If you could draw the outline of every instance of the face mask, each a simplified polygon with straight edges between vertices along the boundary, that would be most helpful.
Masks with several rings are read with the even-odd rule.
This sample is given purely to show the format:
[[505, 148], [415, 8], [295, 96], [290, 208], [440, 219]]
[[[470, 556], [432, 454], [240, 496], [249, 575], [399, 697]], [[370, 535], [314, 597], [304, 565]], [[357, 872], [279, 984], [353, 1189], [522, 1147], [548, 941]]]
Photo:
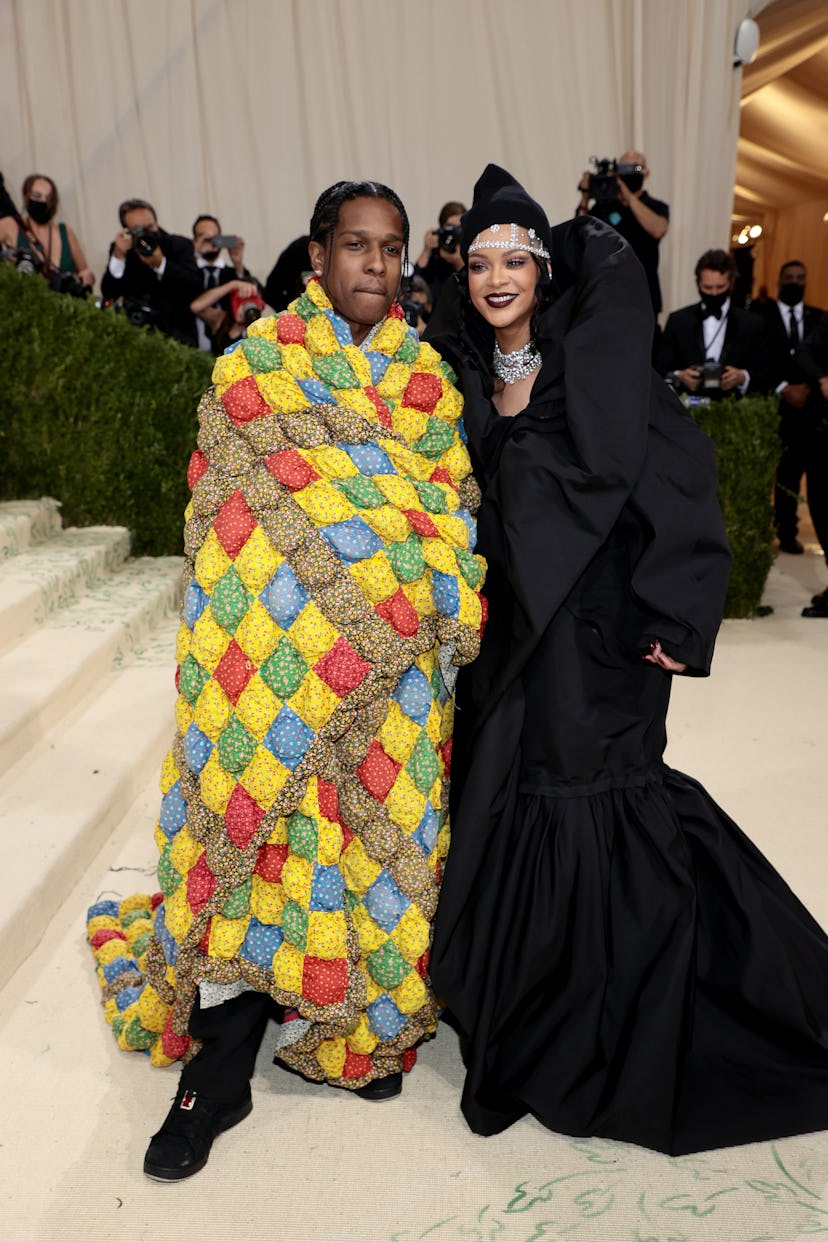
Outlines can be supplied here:
[[730, 296], [729, 290], [716, 294], [706, 294], [700, 292], [700, 296], [706, 307], [711, 310], [720, 311]]
[[804, 297], [804, 286], [798, 283], [792, 282], [780, 283], [778, 294], [778, 299], [788, 306], [793, 307], [800, 303]]
[[52, 212], [48, 203], [43, 201], [31, 199], [26, 203], [28, 216], [35, 222], [42, 224], [48, 223], [52, 216]]
[[633, 174], [625, 175], [620, 178], [624, 184], [632, 193], [636, 193], [642, 189], [644, 181], [643, 173], [635, 173]]
[[218, 257], [221, 252], [217, 249], [208, 249], [201, 252], [203, 259], [212, 264]]

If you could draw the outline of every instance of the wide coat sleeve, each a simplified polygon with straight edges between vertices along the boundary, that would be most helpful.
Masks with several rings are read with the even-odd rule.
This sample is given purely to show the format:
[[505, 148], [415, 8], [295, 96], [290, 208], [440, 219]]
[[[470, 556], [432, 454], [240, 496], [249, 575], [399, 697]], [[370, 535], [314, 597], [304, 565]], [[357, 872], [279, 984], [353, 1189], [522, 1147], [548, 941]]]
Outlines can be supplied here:
[[609, 535], [638, 480], [646, 457], [651, 377], [652, 310], [644, 271], [626, 243], [611, 228], [590, 220], [586, 239], [590, 262], [577, 286], [566, 296], [570, 314], [557, 355], [561, 364], [562, 413], [545, 416], [543, 409], [519, 418], [503, 447], [497, 472], [485, 496], [499, 531], [498, 557], [517, 604], [512, 620], [516, 660], [528, 653]]

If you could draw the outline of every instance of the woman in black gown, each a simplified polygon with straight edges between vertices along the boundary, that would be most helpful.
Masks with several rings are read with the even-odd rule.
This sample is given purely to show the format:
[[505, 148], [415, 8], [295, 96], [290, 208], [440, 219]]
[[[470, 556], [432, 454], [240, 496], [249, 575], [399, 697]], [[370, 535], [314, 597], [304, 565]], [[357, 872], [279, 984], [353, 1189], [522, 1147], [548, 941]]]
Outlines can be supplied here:
[[489, 621], [478, 661], [461, 675], [453, 765], [452, 841], [437, 918], [430, 973], [465, 1037], [467, 1069], [462, 1108], [473, 1131], [493, 1135], [529, 1112], [556, 1132], [616, 1138], [679, 1154], [828, 1127], [828, 939], [771, 866], [694, 780], [664, 765], [665, 723], [672, 673], [708, 674], [730, 563], [718, 505], [713, 447], [650, 368], [651, 314], [645, 277], [631, 250], [614, 230], [586, 216], [551, 230], [543, 211], [506, 172], [490, 164], [476, 186], [473, 206], [462, 220], [469, 287], [433, 316], [427, 337], [459, 370], [472, 460], [483, 490], [478, 549], [488, 560]]

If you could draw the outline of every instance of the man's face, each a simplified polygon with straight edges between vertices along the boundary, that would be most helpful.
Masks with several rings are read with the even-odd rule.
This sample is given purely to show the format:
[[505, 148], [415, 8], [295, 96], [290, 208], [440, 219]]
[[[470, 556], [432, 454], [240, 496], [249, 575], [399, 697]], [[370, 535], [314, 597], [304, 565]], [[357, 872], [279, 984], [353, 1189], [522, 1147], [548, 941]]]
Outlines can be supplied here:
[[373, 325], [385, 317], [398, 292], [401, 277], [403, 246], [403, 224], [399, 211], [383, 198], [361, 197], [344, 202], [340, 207], [338, 220], [328, 243], [310, 242], [309, 250], [313, 269], [322, 269], [321, 281], [335, 309], [348, 323], [355, 343], [359, 344]]
[[698, 289], [702, 297], [709, 295], [714, 296], [729, 292], [731, 287], [731, 279], [729, 274], [716, 271], [712, 269], [703, 268], [699, 274], [698, 283]]
[[212, 243], [212, 239], [220, 233], [220, 228], [217, 220], [210, 218], [205, 218], [196, 225], [193, 232], [193, 246], [196, 253], [208, 257], [216, 257], [219, 253]]
[[131, 230], [141, 227], [156, 231], [158, 227], [156, 218], [153, 212], [146, 208], [135, 208], [125, 213], [124, 223], [124, 227]]
[[804, 290], [806, 283], [806, 270], [804, 266], [800, 264], [791, 264], [781, 269], [779, 280], [779, 286], [786, 284], [797, 284]]

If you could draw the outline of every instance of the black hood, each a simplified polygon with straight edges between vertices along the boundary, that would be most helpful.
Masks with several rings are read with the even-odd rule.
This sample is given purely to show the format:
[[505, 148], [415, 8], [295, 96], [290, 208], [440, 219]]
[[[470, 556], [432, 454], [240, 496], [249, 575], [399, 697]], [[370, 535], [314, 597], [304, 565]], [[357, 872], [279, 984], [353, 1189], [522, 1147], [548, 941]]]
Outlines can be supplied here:
[[507, 171], [494, 164], [489, 164], [476, 183], [471, 207], [461, 218], [462, 235], [461, 248], [463, 259], [467, 258], [469, 246], [478, 234], [494, 224], [514, 223], [528, 230], [532, 229], [546, 248], [550, 250], [550, 227], [545, 211]]

